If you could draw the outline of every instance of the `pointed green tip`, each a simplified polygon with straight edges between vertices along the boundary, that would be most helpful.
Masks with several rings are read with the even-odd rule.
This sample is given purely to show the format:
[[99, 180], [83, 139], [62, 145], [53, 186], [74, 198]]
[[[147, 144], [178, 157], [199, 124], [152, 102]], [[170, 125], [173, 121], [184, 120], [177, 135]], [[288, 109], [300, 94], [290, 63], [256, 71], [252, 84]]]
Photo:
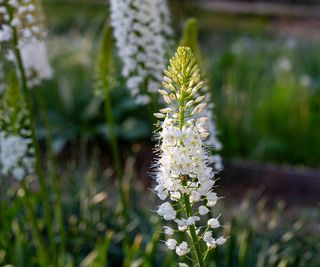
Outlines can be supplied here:
[[201, 61], [201, 55], [199, 46], [198, 41], [199, 36], [198, 31], [198, 23], [196, 19], [194, 18], [190, 18], [185, 24], [183, 32], [183, 35], [180, 41], [180, 46], [185, 46], [190, 47], [191, 50], [196, 58], [196, 59], [199, 65]]

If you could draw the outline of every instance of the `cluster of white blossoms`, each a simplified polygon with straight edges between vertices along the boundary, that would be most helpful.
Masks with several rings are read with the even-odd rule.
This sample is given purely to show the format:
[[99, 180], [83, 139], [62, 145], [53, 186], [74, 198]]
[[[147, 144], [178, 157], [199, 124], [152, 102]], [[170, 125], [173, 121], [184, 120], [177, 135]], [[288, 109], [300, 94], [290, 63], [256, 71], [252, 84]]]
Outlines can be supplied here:
[[170, 18], [168, 6], [166, 0], [110, 0], [111, 22], [118, 52], [123, 64], [122, 74], [126, 79], [126, 84], [131, 94], [135, 99], [138, 104], [148, 104], [151, 100], [151, 95], [156, 93], [162, 78], [161, 75], [166, 63], [166, 55], [172, 34], [172, 30], [170, 26]]
[[[175, 239], [171, 237], [165, 242], [168, 248], [175, 251], [179, 257], [189, 253], [193, 248], [198, 246], [201, 252], [201, 240], [206, 246], [206, 251], [226, 242], [225, 237], [214, 238], [211, 230], [221, 227], [218, 218], [210, 218], [210, 208], [214, 206], [218, 199], [217, 194], [212, 189], [215, 183], [214, 178], [214, 169], [206, 148], [205, 142], [210, 135], [208, 127], [208, 118], [203, 115], [207, 105], [205, 95], [200, 95], [200, 90], [204, 84], [200, 79], [200, 72], [190, 48], [184, 47], [179, 47], [175, 55], [170, 61], [170, 65], [166, 71], [163, 84], [165, 90], [159, 90], [168, 106], [154, 115], [159, 119], [165, 119], [161, 123], [159, 137], [159, 158], [155, 164], [157, 185], [155, 189], [160, 199], [167, 201], [160, 206], [157, 212], [164, 220], [173, 222], [175, 227], [164, 226], [165, 235], [172, 236], [176, 232], [187, 232], [190, 240], [184, 240], [180, 243]], [[206, 219], [206, 227], [202, 224]], [[196, 255], [200, 258], [205, 255]]]
[[0, 172], [1, 176], [12, 177], [18, 180], [22, 180], [24, 178], [28, 175], [33, 173], [34, 165], [34, 158], [31, 153], [30, 147], [32, 140], [29, 138], [24, 138], [20, 136], [12, 135], [7, 135], [0, 131]]
[[8, 49], [6, 59], [17, 65], [14, 49], [18, 48], [20, 52], [23, 65], [28, 83], [30, 87], [40, 84], [42, 80], [49, 79], [52, 77], [52, 69], [49, 62], [47, 51], [47, 46], [45, 40], [46, 34], [44, 30], [43, 23], [44, 19], [41, 7], [40, 1], [36, 0], [0, 0], [0, 21], [2, 21], [0, 28], [0, 46]]

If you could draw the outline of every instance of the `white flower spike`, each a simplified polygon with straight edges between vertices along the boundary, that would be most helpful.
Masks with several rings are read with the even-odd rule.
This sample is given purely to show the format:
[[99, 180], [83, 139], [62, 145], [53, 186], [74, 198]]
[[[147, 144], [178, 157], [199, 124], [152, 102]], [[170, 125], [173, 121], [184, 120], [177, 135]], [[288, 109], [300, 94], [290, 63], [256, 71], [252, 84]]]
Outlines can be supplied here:
[[[7, 54], [7, 59], [17, 65], [18, 63], [13, 52], [14, 48], [13, 45], [16, 45], [20, 52], [22, 61], [29, 88], [40, 84], [42, 80], [51, 79], [53, 72], [49, 62], [47, 51], [47, 46], [45, 41], [46, 37], [46, 33], [44, 29], [44, 18], [41, 6], [39, 1], [32, 0], [28, 1], [24, 0], [1, 0], [5, 3], [0, 8], [0, 21], [4, 22], [0, 28], [0, 46], [5, 43], [12, 43]], [[14, 44], [14, 32], [17, 36], [17, 44]]]
[[[171, 221], [176, 230], [169, 228], [164, 228], [166, 234], [170, 233], [171, 237], [176, 232], [185, 232], [187, 238], [178, 245], [174, 243], [177, 256], [183, 256], [187, 254], [196, 255], [194, 259], [200, 267], [204, 266], [204, 257], [205, 253], [202, 249], [201, 242], [207, 245], [208, 250], [224, 243], [222, 238], [217, 240], [212, 237], [212, 232], [208, 230], [220, 228], [219, 220], [213, 218], [204, 223], [211, 207], [215, 205], [218, 199], [217, 195], [212, 190], [214, 183], [214, 168], [206, 149], [206, 141], [210, 133], [207, 126], [208, 119], [204, 115], [207, 106], [206, 99], [201, 93], [201, 88], [203, 84], [200, 79], [200, 72], [190, 48], [179, 47], [175, 55], [170, 61], [170, 65], [165, 72], [163, 87], [159, 92], [164, 98], [169, 97], [171, 101], [166, 101], [169, 106], [154, 115], [159, 119], [164, 120], [159, 122], [160, 127], [159, 136], [159, 157], [155, 165], [155, 170], [157, 185], [155, 190], [161, 200], [168, 200], [158, 209], [158, 214], [167, 221]], [[183, 266], [187, 263], [179, 263]]]
[[151, 100], [151, 95], [157, 92], [161, 81], [161, 73], [165, 66], [166, 62], [166, 55], [172, 34], [170, 23], [170, 18], [167, 0], [110, 0], [111, 22], [119, 56], [123, 63], [122, 76], [127, 79], [126, 84], [131, 94], [135, 99], [137, 103], [143, 105], [148, 104]]

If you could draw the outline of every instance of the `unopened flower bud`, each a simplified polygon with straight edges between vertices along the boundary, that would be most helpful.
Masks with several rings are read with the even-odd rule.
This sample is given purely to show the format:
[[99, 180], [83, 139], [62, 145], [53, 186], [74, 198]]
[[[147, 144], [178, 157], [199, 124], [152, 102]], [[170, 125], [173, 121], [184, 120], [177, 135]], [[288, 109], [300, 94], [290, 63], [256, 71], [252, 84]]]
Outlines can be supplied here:
[[154, 113], [154, 116], [159, 119], [167, 117], [166, 116], [166, 115], [161, 113]]
[[166, 108], [158, 110], [162, 113], [171, 113], [172, 111], [172, 109], [170, 108]]
[[191, 100], [187, 102], [185, 106], [186, 108], [190, 108], [194, 103], [194, 102], [195, 101]]
[[205, 98], [204, 94], [203, 96], [196, 97], [198, 98], [195, 100], [195, 103], [199, 103], [203, 101]]
[[176, 98], [175, 94], [171, 93], [169, 96], [171, 100], [176, 100]]
[[158, 91], [161, 95], [166, 96], [168, 96], [168, 92], [164, 90], [158, 89]]

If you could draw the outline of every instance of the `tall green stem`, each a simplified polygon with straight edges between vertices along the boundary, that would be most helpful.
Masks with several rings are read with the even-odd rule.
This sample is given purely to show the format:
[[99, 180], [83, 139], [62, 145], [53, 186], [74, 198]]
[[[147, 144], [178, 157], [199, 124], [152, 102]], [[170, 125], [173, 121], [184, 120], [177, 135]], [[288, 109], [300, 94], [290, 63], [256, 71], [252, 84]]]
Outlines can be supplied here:
[[49, 238], [49, 242], [50, 250], [52, 251], [54, 259], [56, 259], [56, 253], [54, 237], [54, 231], [52, 227], [52, 221], [51, 208], [49, 196], [49, 192], [45, 180], [45, 176], [44, 172], [42, 168], [40, 151], [36, 136], [35, 118], [33, 109], [31, 106], [32, 98], [31, 100], [29, 89], [28, 89], [26, 76], [19, 47], [17, 28], [12, 27], [13, 33], [13, 38], [14, 52], [16, 59], [21, 81], [22, 88], [22, 92], [26, 101], [27, 108], [29, 112], [30, 116], [32, 137], [33, 146], [35, 150], [36, 164], [35, 168], [37, 173], [38, 180], [41, 188], [41, 195], [44, 202], [44, 210], [46, 222]]
[[[193, 225], [189, 226], [189, 230], [191, 238], [195, 252], [197, 262], [200, 267], [204, 267], [205, 266], [203, 257], [201, 252], [201, 248], [197, 237], [195, 228]], [[181, 131], [184, 125], [185, 113], [184, 114], [185, 108], [185, 89], [183, 86], [181, 89], [181, 97], [179, 103], [180, 104], [179, 111], [179, 127]], [[186, 213], [187, 217], [193, 216], [192, 215], [192, 210], [190, 200], [188, 194], [184, 194], [183, 196], [183, 200]], [[185, 186], [187, 182], [185, 177], [183, 177], [183, 181], [182, 182]]]
[[111, 87], [112, 89], [111, 81], [113, 78], [113, 48], [112, 29], [108, 23], [105, 24], [104, 30], [99, 54], [97, 60], [96, 72], [97, 78], [98, 83], [99, 90], [102, 89], [103, 94], [104, 98], [104, 104], [106, 121], [109, 132], [109, 134], [112, 152], [113, 163], [115, 166], [115, 170], [118, 186], [121, 204], [121, 211], [123, 218], [123, 224], [124, 240], [123, 245], [124, 251], [128, 251], [129, 248], [128, 243], [128, 224], [129, 220], [128, 211], [128, 199], [125, 181], [124, 180], [124, 173], [122, 164], [121, 155], [116, 134], [115, 127], [112, 104], [111, 95]]
[[49, 262], [49, 257], [47, 253], [44, 241], [42, 237], [38, 226], [37, 221], [36, 215], [33, 209], [32, 203], [29, 194], [27, 186], [25, 181], [23, 180], [21, 183], [23, 190], [24, 190], [23, 194], [23, 204], [25, 205], [26, 209], [27, 216], [32, 226], [31, 228], [35, 241], [36, 251], [39, 257], [39, 260], [41, 264], [41, 266], [49, 266], [50, 260]]
[[128, 233], [127, 227], [129, 220], [127, 206], [128, 202], [127, 201], [126, 193], [126, 189], [124, 181], [124, 175], [122, 166], [120, 150], [118, 144], [117, 135], [116, 137], [114, 118], [113, 114], [110, 90], [106, 89], [105, 92], [105, 110], [107, 123], [109, 131], [110, 140], [112, 149], [112, 153], [116, 171], [116, 177], [117, 175], [120, 196], [122, 208], [123, 217], [124, 221], [123, 227], [124, 235], [124, 246], [126, 250], [129, 246]]
[[49, 170], [52, 182], [52, 186], [55, 197], [54, 201], [54, 205], [55, 219], [56, 219], [59, 231], [59, 235], [61, 239], [61, 245], [60, 252], [64, 254], [65, 248], [65, 234], [64, 223], [62, 203], [60, 188], [60, 181], [57, 169], [57, 162], [56, 157], [53, 150], [53, 139], [52, 128], [47, 115], [48, 110], [42, 92], [42, 88], [39, 87], [35, 88], [37, 94], [37, 98], [39, 102], [40, 109], [43, 122], [48, 132], [46, 137], [47, 147], [49, 166]]

